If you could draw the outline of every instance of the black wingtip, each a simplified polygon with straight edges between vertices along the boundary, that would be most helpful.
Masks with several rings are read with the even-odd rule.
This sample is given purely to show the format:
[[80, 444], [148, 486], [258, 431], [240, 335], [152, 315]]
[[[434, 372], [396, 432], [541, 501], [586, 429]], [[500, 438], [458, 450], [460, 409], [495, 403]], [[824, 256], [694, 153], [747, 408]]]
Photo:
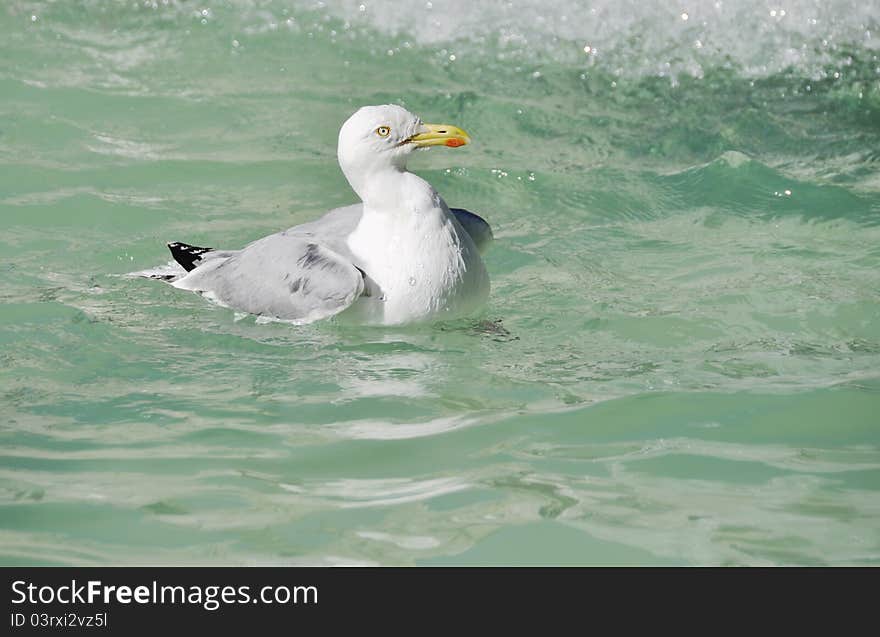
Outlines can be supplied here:
[[214, 249], [195, 246], [179, 242], [168, 242], [167, 245], [173, 257], [186, 271], [190, 271], [197, 267], [205, 253], [210, 252]]

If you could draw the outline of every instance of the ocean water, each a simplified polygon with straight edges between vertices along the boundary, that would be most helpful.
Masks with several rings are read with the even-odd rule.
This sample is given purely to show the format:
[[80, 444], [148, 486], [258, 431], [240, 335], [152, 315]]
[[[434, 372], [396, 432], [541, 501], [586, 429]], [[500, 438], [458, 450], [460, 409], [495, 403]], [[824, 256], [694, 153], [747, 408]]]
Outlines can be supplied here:
[[[852, 0], [504, 1], [6, 0], [0, 6], [0, 564], [879, 564], [880, 544], [880, 4]], [[401, 328], [260, 324], [191, 294], [125, 274], [167, 262], [166, 240], [233, 248], [355, 200], [334, 160], [337, 128], [360, 104], [401, 103], [427, 120], [459, 124], [473, 136], [471, 147], [423, 152], [412, 165], [454, 205], [483, 214], [497, 235], [487, 260], [494, 288], [484, 313], [468, 321]]]

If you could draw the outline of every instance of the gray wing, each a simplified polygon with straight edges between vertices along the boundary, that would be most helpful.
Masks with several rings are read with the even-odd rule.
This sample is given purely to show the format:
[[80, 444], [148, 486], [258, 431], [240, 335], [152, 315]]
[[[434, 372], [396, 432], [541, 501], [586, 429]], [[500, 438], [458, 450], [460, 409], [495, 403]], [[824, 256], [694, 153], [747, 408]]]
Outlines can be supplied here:
[[311, 238], [286, 231], [265, 237], [250, 244], [240, 251], [231, 252], [212, 258], [208, 254], [197, 267], [171, 284], [176, 287], [198, 292], [227, 307], [253, 314], [306, 323], [332, 316], [346, 309], [364, 292], [363, 273], [346, 257]]
[[475, 244], [481, 254], [485, 253], [489, 245], [494, 239], [491, 227], [483, 218], [476, 214], [464, 209], [450, 208], [450, 212], [454, 215], [459, 223], [471, 237]]
[[287, 233], [299, 236], [313, 237], [343, 254], [349, 255], [346, 241], [348, 236], [355, 230], [363, 213], [363, 204], [355, 204], [334, 209], [316, 220], [288, 228]]

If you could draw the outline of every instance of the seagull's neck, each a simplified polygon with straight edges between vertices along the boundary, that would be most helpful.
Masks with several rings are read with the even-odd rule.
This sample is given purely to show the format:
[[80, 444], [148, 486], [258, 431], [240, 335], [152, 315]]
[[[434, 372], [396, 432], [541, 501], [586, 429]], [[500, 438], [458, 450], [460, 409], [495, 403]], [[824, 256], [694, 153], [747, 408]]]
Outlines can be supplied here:
[[365, 210], [381, 214], [405, 214], [427, 212], [442, 206], [440, 198], [431, 185], [421, 178], [401, 167], [391, 165], [369, 171], [354, 178], [350, 175], [346, 175], [352, 187], [364, 203]]

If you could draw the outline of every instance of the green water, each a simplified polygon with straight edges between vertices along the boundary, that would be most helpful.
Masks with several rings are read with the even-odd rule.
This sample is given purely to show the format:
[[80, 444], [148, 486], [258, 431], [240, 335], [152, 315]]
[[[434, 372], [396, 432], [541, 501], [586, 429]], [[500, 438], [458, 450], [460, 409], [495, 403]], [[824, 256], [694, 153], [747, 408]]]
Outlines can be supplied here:
[[[875, 3], [745, 0], [739, 3], [522, 2], [311, 2], [240, 0], [180, 2], [6, 0], [0, 8], [0, 564], [877, 564], [880, 560], [880, 153], [880, 12]], [[360, 104], [399, 102], [427, 120], [455, 123], [471, 133], [473, 146], [424, 152], [412, 165], [454, 205], [475, 210], [492, 222], [497, 240], [486, 258], [494, 288], [485, 313], [471, 322], [406, 328], [264, 325], [154, 281], [125, 276], [167, 261], [166, 240], [233, 248], [355, 200], [334, 160], [337, 127]]]

